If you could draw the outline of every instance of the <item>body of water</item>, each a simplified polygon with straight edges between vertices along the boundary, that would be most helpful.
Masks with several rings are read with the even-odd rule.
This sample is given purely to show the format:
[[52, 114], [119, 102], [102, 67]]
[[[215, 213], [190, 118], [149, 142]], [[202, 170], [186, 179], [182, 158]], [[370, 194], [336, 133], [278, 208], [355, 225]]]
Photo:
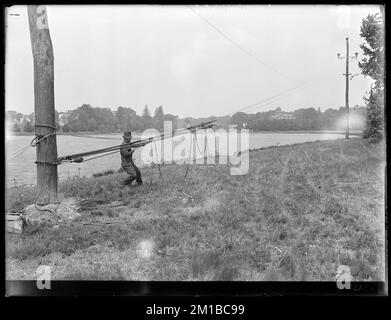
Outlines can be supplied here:
[[[27, 149], [18, 157], [14, 153], [29, 145], [34, 136], [8, 136], [5, 141], [6, 153], [6, 182], [8, 186], [36, 183], [36, 149], [31, 147]], [[261, 133], [250, 133], [249, 144], [250, 149], [279, 145], [285, 145], [319, 140], [342, 139], [345, 135], [338, 133], [303, 133], [263, 132]], [[122, 135], [104, 135], [84, 136], [58, 135], [57, 140], [58, 155], [62, 156], [109, 147], [120, 144], [122, 140]], [[90, 176], [94, 173], [110, 170], [118, 170], [120, 166], [120, 153], [110, 155], [82, 163], [65, 163], [58, 166], [59, 181], [75, 176]], [[193, 136], [193, 141], [190, 145], [190, 136], [184, 137], [175, 137], [172, 144], [174, 160], [183, 159], [188, 161], [191, 144], [193, 151], [191, 158], [200, 158], [213, 155], [216, 149], [214, 143], [216, 139], [214, 134], [206, 136], [198, 134], [196, 143]], [[161, 161], [161, 143], [148, 145], [135, 151], [135, 162], [141, 166]], [[231, 154], [238, 151], [235, 137], [224, 137], [218, 134], [219, 154]]]

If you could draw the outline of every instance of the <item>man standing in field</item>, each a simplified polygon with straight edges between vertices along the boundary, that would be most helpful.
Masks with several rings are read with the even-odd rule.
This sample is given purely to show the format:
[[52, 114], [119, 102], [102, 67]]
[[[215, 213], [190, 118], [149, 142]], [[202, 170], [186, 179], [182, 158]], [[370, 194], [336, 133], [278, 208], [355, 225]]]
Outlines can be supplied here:
[[143, 183], [141, 177], [141, 173], [134, 163], [132, 158], [134, 150], [136, 149], [133, 149], [127, 145], [131, 142], [132, 137], [132, 133], [129, 131], [124, 133], [123, 137], [124, 139], [121, 145], [125, 145], [124, 146], [120, 148], [121, 160], [121, 165], [124, 171], [128, 173], [129, 177], [123, 181], [124, 186], [125, 185], [130, 185], [135, 179], [140, 186]]

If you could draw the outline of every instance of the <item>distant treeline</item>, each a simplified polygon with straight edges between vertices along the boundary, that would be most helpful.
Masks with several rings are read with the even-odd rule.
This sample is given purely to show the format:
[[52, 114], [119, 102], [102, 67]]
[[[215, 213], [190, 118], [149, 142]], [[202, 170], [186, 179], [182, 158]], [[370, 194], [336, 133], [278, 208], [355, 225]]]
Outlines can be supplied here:
[[[153, 117], [151, 114], [147, 105], [145, 107], [140, 117], [132, 108], [119, 107], [114, 112], [109, 108], [92, 107], [91, 105], [85, 104], [82, 106], [64, 113], [58, 113], [56, 110], [56, 126], [60, 131], [67, 132], [86, 132], [109, 133], [132, 131], [141, 132], [146, 129], [153, 128], [162, 131], [164, 122], [168, 120], [172, 121], [173, 129], [176, 129], [178, 117], [170, 114], [164, 114], [162, 105], [156, 108]], [[18, 132], [33, 132], [34, 128], [33, 124], [35, 120], [34, 113], [26, 115], [12, 111], [7, 111], [6, 116], [7, 123], [11, 131]]]
[[138, 115], [132, 108], [118, 107], [115, 112], [108, 108], [95, 108], [88, 105], [84, 105], [74, 110], [73, 110], [64, 115], [59, 123], [62, 127], [62, 131], [67, 132], [79, 132], [83, 131], [107, 133], [116, 132], [133, 131], [140, 132], [146, 129], [153, 128], [162, 132], [164, 121], [168, 120], [172, 121], [174, 129], [176, 128], [177, 116], [169, 114], [164, 114], [162, 105], [156, 108], [153, 117], [150, 112], [148, 106], [145, 107], [141, 116]]
[[[248, 114], [240, 112], [233, 115], [231, 119], [231, 123], [237, 125], [238, 129], [243, 128], [247, 128], [254, 131], [299, 131], [322, 130], [340, 130], [345, 128], [346, 122], [346, 108], [342, 107], [338, 109], [327, 109], [326, 111], [322, 112], [313, 108], [298, 109], [290, 113], [285, 113], [278, 109], [271, 111], [263, 112], [259, 112], [255, 114]], [[350, 109], [350, 128], [359, 130], [363, 129], [365, 121], [365, 107], [356, 106], [356, 107]]]
[[[91, 105], [85, 104], [72, 111], [56, 113], [56, 126], [63, 132], [85, 132], [112, 133], [128, 131], [141, 132], [146, 129], [153, 128], [163, 132], [164, 121], [172, 121], [173, 129], [198, 124], [203, 121], [217, 120], [219, 126], [225, 128], [233, 125], [239, 129], [247, 128], [253, 131], [275, 131], [342, 130], [345, 124], [346, 109], [342, 107], [338, 109], [328, 109], [322, 112], [313, 108], [298, 109], [292, 112], [284, 112], [279, 108], [270, 111], [251, 114], [239, 112], [231, 116], [199, 118], [193, 118], [189, 117], [181, 119], [171, 114], [164, 114], [162, 106], [157, 107], [152, 116], [146, 104], [140, 117], [132, 108], [119, 107], [114, 112], [109, 108], [92, 107]], [[16, 132], [34, 132], [34, 113], [26, 115], [12, 111], [7, 111], [6, 118], [9, 130]], [[350, 109], [351, 129], [363, 129], [366, 108], [357, 106]]]

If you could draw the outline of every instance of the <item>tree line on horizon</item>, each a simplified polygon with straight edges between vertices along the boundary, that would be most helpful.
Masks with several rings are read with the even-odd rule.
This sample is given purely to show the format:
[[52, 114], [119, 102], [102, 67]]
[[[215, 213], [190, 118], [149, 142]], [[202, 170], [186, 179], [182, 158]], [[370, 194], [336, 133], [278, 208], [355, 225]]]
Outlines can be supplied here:
[[[162, 105], [156, 108], [153, 117], [151, 114], [147, 105], [144, 108], [141, 117], [133, 109], [120, 106], [114, 112], [109, 108], [92, 107], [90, 104], [83, 104], [82, 106], [64, 113], [55, 112], [55, 117], [56, 127], [63, 132], [87, 132], [110, 133], [129, 131], [133, 131], [140, 132], [146, 129], [153, 128], [161, 131], [163, 128], [164, 121], [172, 121], [174, 129], [176, 128], [177, 116], [170, 114], [164, 114]], [[34, 112], [28, 115], [24, 115], [15, 111], [10, 110], [6, 112], [6, 121], [11, 124], [11, 131], [16, 132], [34, 132]]]
[[146, 129], [153, 128], [162, 132], [164, 121], [172, 121], [174, 127], [176, 124], [177, 116], [170, 114], [164, 114], [162, 105], [156, 108], [153, 117], [147, 105], [144, 108], [141, 116], [137, 115], [136, 111], [131, 108], [122, 107], [118, 107], [115, 112], [108, 108], [93, 107], [89, 105], [82, 105], [82, 106], [74, 110], [69, 111], [66, 115], [64, 124], [62, 127], [62, 132], [81, 132], [85, 131], [92, 132], [111, 133], [116, 132], [133, 131], [140, 132]]
[[[289, 113], [292, 116], [288, 119], [283, 119], [279, 120], [273, 119], [273, 115], [278, 114], [279, 111], [275, 111], [259, 112], [255, 114], [238, 113], [234, 114], [230, 122], [238, 126], [236, 128], [247, 128], [254, 131], [307, 131], [330, 130], [344, 130], [346, 121], [346, 107], [341, 107], [338, 109], [328, 109], [323, 112], [318, 108], [317, 110], [313, 108], [302, 108]], [[365, 118], [365, 108], [363, 107], [356, 106], [350, 110], [350, 128], [354, 130], [361, 130], [364, 128]]]
[[[191, 117], [180, 119], [176, 116], [171, 114], [165, 114], [162, 106], [157, 107], [152, 116], [147, 105], [144, 108], [141, 116], [136, 113], [132, 108], [118, 107], [114, 112], [109, 108], [92, 107], [91, 105], [85, 104], [73, 110], [60, 114], [56, 111], [56, 124], [60, 132], [85, 132], [108, 133], [117, 133], [127, 131], [141, 132], [147, 129], [153, 128], [161, 132], [163, 131], [164, 121], [172, 121], [173, 131], [179, 127], [185, 127], [198, 124], [204, 121], [217, 120], [219, 127], [228, 128], [233, 125], [239, 129], [245, 128], [254, 131], [293, 131], [298, 130], [302, 131], [317, 130], [341, 130], [341, 120], [346, 115], [346, 111], [344, 107], [337, 109], [330, 108], [323, 112], [319, 109], [309, 108], [303, 108], [287, 113], [282, 112], [281, 108], [264, 112], [259, 112], [255, 114], [250, 114], [239, 112], [232, 116], [195, 118]], [[34, 128], [33, 124], [34, 114], [33, 113], [27, 116], [13, 111], [7, 111], [6, 115], [8, 121], [16, 121], [10, 129], [15, 132], [33, 132]], [[363, 129], [364, 118], [365, 114], [365, 108], [356, 106], [351, 111], [351, 117], [357, 116], [363, 121], [350, 127], [353, 129]], [[290, 119], [277, 119], [273, 116], [281, 114], [290, 114]]]

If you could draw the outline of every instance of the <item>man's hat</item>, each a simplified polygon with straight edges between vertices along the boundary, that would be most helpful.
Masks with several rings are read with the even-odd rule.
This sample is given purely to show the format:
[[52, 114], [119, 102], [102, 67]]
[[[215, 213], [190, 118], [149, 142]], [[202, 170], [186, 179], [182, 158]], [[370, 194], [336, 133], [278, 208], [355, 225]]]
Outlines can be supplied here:
[[123, 137], [124, 138], [132, 138], [132, 134], [131, 131], [126, 131], [128, 132], [124, 132]]

